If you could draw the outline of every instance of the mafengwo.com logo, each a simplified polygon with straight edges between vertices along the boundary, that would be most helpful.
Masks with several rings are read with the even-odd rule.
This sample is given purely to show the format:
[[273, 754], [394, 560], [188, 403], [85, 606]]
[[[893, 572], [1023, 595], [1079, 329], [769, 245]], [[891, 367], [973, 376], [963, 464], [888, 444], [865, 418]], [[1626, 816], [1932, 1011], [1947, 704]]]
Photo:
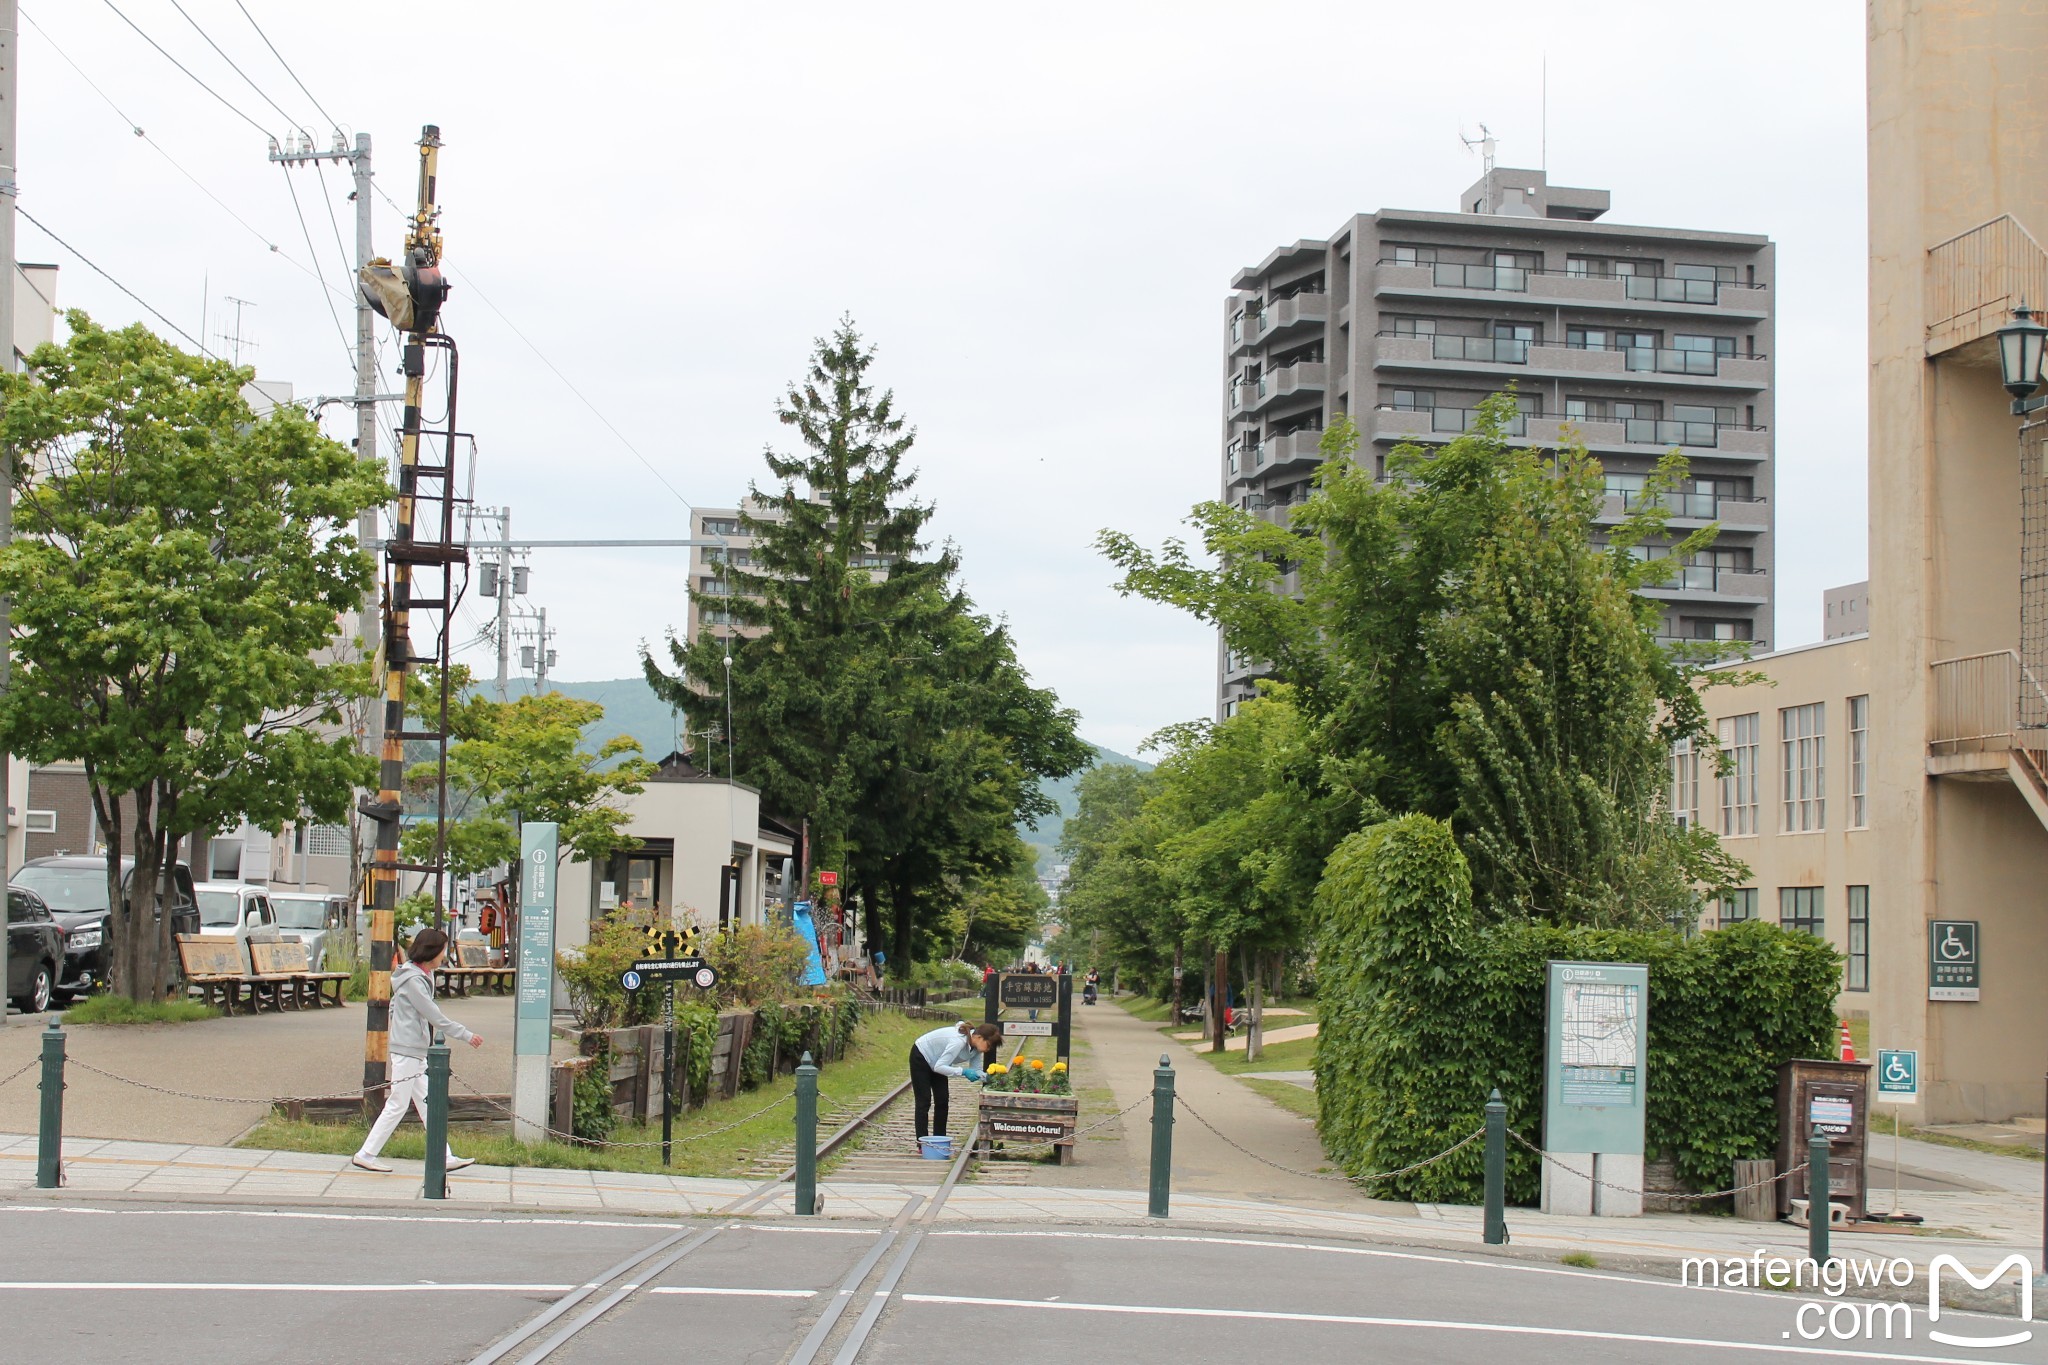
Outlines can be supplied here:
[[1824, 1296], [1797, 1304], [1793, 1328], [1780, 1334], [1807, 1341], [1908, 1340], [1915, 1338], [1912, 1303], [1844, 1297], [1856, 1293], [1894, 1292], [1925, 1284], [1927, 1339], [1954, 1348], [1989, 1350], [2020, 1345], [2033, 1339], [2031, 1327], [1999, 1332], [1986, 1314], [1986, 1330], [1960, 1331], [1952, 1308], [1947, 1328], [1941, 1327], [1943, 1285], [1958, 1280], [1983, 1293], [2007, 1282], [2017, 1285], [2013, 1316], [2019, 1324], [2032, 1322], [2033, 1267], [2027, 1256], [2011, 1253], [1981, 1277], [1949, 1253], [1934, 1256], [1924, 1271], [1906, 1258], [1875, 1259], [1833, 1258], [1821, 1263], [1811, 1258], [1773, 1256], [1760, 1249], [1747, 1258], [1688, 1258], [1681, 1263], [1681, 1283], [1699, 1287], [1810, 1290]]

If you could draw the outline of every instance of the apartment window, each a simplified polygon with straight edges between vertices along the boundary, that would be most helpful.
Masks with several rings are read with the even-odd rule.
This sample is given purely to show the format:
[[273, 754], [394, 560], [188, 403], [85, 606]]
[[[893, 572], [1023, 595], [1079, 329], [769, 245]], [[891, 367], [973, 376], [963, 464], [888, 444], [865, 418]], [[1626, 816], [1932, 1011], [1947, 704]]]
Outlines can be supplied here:
[[1690, 423], [1708, 423], [1720, 425], [1733, 425], [1736, 414], [1733, 406], [1715, 406], [1691, 404], [1674, 404], [1672, 411], [1674, 421]]
[[1564, 415], [1569, 421], [1606, 420], [1609, 415], [1609, 405], [1607, 400], [1580, 396], [1564, 398]]
[[1734, 337], [1720, 337], [1696, 334], [1675, 334], [1672, 338], [1672, 349], [1708, 353], [1724, 357], [1733, 357], [1736, 353], [1736, 342]]
[[1230, 326], [1230, 338], [1233, 343], [1240, 341], [1243, 337], [1246, 314], [1244, 310], [1240, 309], [1233, 313]]
[[1438, 253], [1436, 247], [1414, 246], [1393, 246], [1392, 251], [1392, 259], [1398, 265], [1426, 265], [1436, 263]]
[[1392, 393], [1392, 407], [1396, 410], [1410, 410], [1421, 411], [1432, 410], [1436, 405], [1434, 391], [1395, 389]]
[[347, 857], [350, 852], [350, 838], [346, 826], [335, 824], [316, 824], [307, 828], [304, 835], [305, 851], [309, 856], [324, 857]]
[[1224, 719], [1228, 719], [1237, 715], [1240, 703], [1236, 700], [1229, 700], [1224, 703], [1223, 710]]
[[1600, 329], [1575, 326], [1569, 326], [1567, 330], [1567, 347], [1576, 349], [1611, 350], [1613, 333], [1607, 329]]
[[1725, 755], [1724, 766], [1720, 780], [1721, 834], [1725, 836], [1755, 835], [1758, 831], [1758, 767], [1760, 743], [1760, 712], [1722, 718], [1717, 724], [1717, 736]]
[[1687, 638], [1708, 641], [1747, 641], [1752, 639], [1753, 624], [1749, 621], [1740, 619], [1701, 617], [1682, 617], [1683, 633]]
[[1673, 741], [1669, 755], [1669, 807], [1672, 819], [1684, 829], [1696, 828], [1699, 820], [1699, 757], [1690, 738]]
[[1422, 318], [1394, 318], [1392, 331], [1397, 335], [1408, 336], [1425, 336], [1434, 335], [1438, 329], [1436, 319]]
[[701, 580], [700, 590], [704, 595], [719, 596], [731, 595], [732, 589], [728, 582], [720, 578], [707, 577]]
[[1789, 832], [1817, 831], [1825, 828], [1824, 791], [1824, 703], [1818, 703], [1781, 709], [1782, 831]]
[[1610, 407], [1612, 419], [1617, 421], [1640, 420], [1659, 420], [1662, 415], [1662, 402], [1653, 401], [1631, 400], [1633, 401], [1613, 401]]
[[1604, 259], [1580, 256], [1567, 256], [1566, 271], [1567, 276], [1584, 278], [1593, 277], [1603, 277], [1612, 274], [1612, 263]]
[[25, 829], [27, 833], [42, 834], [53, 834], [57, 832], [57, 813], [53, 810], [36, 810], [32, 809], [25, 812]]
[[702, 533], [706, 535], [736, 535], [740, 533], [740, 526], [737, 518], [705, 518], [702, 523]]
[[1645, 489], [1648, 476], [1638, 473], [1608, 472], [1603, 475], [1605, 496], [1623, 498], [1625, 505], [1632, 507]]
[[1804, 930], [1818, 937], [1825, 937], [1824, 906], [1824, 887], [1780, 887], [1780, 923], [1786, 929]]
[[1671, 273], [1674, 278], [1734, 283], [1737, 277], [1736, 268], [1731, 265], [1718, 265], [1691, 263], [1674, 263]]
[[1719, 926], [1724, 927], [1756, 918], [1758, 891], [1754, 888], [1739, 888], [1725, 893], [1719, 900]]
[[1853, 991], [1869, 991], [1869, 925], [1868, 886], [1850, 886], [1846, 888], [1848, 923], [1848, 947], [1846, 967], [1846, 989]]
[[1863, 828], [1868, 826], [1868, 752], [1869, 696], [1849, 698], [1849, 781], [1850, 823], [1852, 828]]

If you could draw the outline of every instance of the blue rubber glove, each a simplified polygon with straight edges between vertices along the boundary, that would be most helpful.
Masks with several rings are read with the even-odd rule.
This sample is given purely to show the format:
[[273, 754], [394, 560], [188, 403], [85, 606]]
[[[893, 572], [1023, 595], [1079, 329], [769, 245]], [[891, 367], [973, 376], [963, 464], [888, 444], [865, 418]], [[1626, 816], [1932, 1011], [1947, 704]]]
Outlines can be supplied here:
[[961, 1076], [971, 1082], [980, 1082], [985, 1077], [980, 1070], [969, 1067], [962, 1069]]

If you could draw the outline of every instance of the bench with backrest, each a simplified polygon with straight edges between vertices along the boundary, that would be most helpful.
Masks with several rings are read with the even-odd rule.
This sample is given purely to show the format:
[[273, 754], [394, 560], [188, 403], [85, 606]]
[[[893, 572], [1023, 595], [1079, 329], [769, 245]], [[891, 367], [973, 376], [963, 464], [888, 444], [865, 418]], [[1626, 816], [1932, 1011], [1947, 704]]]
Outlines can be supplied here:
[[[226, 1014], [233, 1015], [249, 990], [250, 980], [243, 971], [241, 944], [234, 937], [179, 934], [176, 940], [182, 971], [189, 989], [205, 1003], [219, 1006]], [[256, 1007], [256, 998], [252, 992], [247, 995], [252, 1009]]]
[[320, 1007], [330, 1002], [338, 1008], [343, 1004], [342, 988], [349, 978], [349, 973], [312, 971], [305, 944], [294, 939], [269, 943], [252, 941], [249, 946], [255, 971], [251, 979], [251, 990], [259, 1001], [267, 997], [273, 1008]]
[[446, 963], [436, 971], [436, 989], [459, 996], [467, 996], [473, 987], [503, 993], [513, 988], [514, 969], [509, 966], [491, 966], [488, 960], [489, 949], [483, 944], [463, 942], [458, 944], [459, 965]]

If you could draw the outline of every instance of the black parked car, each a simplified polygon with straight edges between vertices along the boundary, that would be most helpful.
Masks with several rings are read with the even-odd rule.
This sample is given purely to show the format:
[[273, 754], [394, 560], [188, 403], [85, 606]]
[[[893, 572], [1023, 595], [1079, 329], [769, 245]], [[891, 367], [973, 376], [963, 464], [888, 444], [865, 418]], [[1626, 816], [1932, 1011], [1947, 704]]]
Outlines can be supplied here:
[[59, 965], [65, 957], [64, 934], [39, 896], [27, 890], [10, 888], [7, 897], [8, 969], [7, 994], [24, 1013], [39, 1013], [48, 1007], [54, 994]]
[[[75, 996], [105, 985], [111, 976], [112, 940], [105, 857], [100, 855], [61, 855], [29, 860], [11, 878], [10, 887], [32, 890], [43, 902], [66, 937], [54, 990], [59, 1004], [67, 1003]], [[200, 928], [192, 877], [188, 867], [180, 862], [173, 870], [174, 903], [171, 909], [173, 933], [198, 934]], [[133, 858], [122, 858], [123, 876], [133, 878]]]

